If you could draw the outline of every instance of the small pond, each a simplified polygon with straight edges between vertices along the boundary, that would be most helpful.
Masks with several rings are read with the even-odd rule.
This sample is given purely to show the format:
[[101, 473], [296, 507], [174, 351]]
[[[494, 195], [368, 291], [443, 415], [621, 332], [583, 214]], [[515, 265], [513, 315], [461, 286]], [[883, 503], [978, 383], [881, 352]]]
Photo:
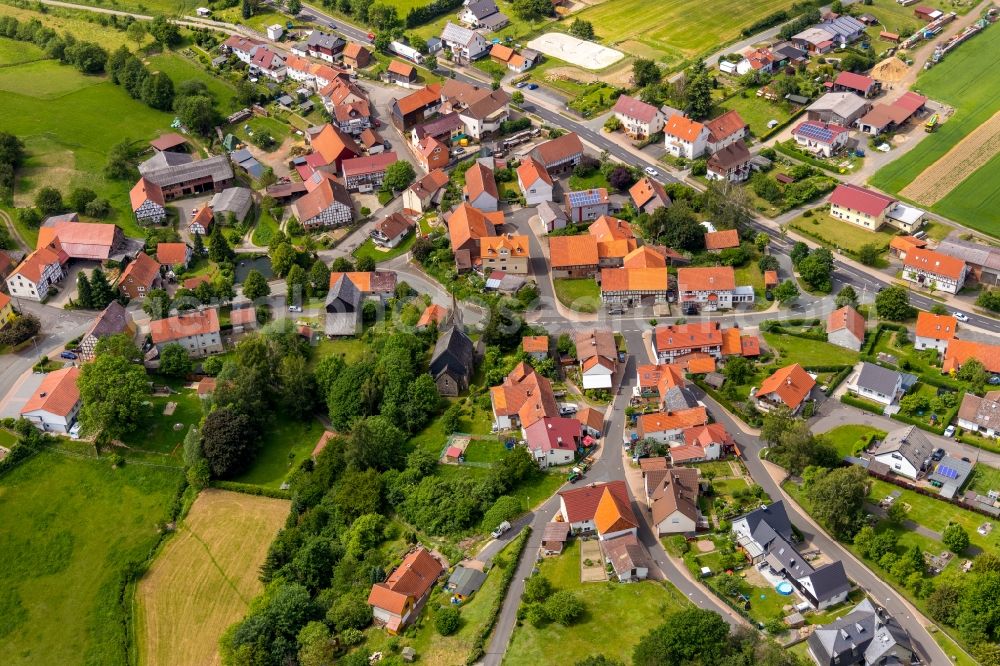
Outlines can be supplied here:
[[244, 281], [251, 270], [256, 270], [262, 274], [265, 279], [270, 280], [274, 277], [270, 258], [265, 255], [258, 256], [238, 255], [235, 264], [235, 283], [240, 284]]

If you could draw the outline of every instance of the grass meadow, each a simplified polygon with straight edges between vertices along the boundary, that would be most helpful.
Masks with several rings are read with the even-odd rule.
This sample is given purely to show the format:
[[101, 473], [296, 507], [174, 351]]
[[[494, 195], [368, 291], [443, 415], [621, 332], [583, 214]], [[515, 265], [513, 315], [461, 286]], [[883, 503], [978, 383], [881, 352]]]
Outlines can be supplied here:
[[251, 600], [264, 589], [257, 574], [272, 539], [287, 517], [290, 502], [283, 500], [208, 489], [199, 495], [173, 537], [167, 542], [137, 587], [136, 639], [140, 663], [159, 666], [219, 663], [218, 641], [225, 629], [244, 615]]
[[77, 459], [46, 450], [0, 479], [0, 559], [4, 564], [4, 584], [0, 588], [0, 664], [127, 664], [127, 620], [119, 603], [121, 573], [127, 562], [143, 562], [160, 538], [155, 525], [165, 520], [181, 475], [180, 471], [129, 464], [115, 471], [106, 461]]
[[[1000, 30], [987, 29], [947, 56], [941, 63], [919, 76], [914, 89], [923, 94], [954, 107], [955, 114], [913, 149], [876, 172], [869, 182], [880, 189], [897, 193], [976, 128], [1000, 110], [1000, 77], [994, 75], [1000, 65]], [[962, 182], [947, 196], [931, 208], [936, 211], [974, 228], [996, 235], [1000, 234], [994, 213], [1000, 200], [997, 183], [1000, 178], [1000, 158], [995, 157]]]
[[0, 38], [0, 67], [4, 67], [43, 59], [45, 56], [41, 49], [33, 44], [12, 40], [5, 38]]

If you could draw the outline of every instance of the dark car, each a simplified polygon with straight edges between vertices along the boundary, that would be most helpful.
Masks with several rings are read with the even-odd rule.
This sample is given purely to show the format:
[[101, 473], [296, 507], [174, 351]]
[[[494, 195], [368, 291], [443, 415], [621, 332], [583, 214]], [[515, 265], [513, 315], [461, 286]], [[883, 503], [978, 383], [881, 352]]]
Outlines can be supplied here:
[[68, 351], [64, 351], [60, 354], [60, 358], [70, 360], [75, 360], [79, 357], [75, 353]]
[[971, 460], [967, 457], [962, 457], [961, 460], [968, 463], [971, 463]]
[[539, 87], [538, 84], [532, 83], [531, 83], [526, 86], [528, 90], [535, 90]]
[[931, 459], [936, 462], [942, 460], [945, 454], [944, 450], [938, 447], [932, 454]]

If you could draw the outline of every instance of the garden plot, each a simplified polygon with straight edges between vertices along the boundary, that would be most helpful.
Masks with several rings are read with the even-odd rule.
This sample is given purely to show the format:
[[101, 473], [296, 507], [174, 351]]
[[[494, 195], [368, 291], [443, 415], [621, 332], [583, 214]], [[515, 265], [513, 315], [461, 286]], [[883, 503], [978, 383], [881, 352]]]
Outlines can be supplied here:
[[544, 34], [528, 42], [528, 47], [551, 57], [591, 70], [600, 70], [612, 65], [625, 57], [622, 52], [591, 42], [579, 39], [566, 34], [553, 32]]
[[900, 194], [921, 204], [932, 205], [938, 202], [974, 172], [984, 165], [1000, 152], [1000, 112], [997, 113], [962, 140], [943, 156], [928, 167], [912, 182], [901, 190]]

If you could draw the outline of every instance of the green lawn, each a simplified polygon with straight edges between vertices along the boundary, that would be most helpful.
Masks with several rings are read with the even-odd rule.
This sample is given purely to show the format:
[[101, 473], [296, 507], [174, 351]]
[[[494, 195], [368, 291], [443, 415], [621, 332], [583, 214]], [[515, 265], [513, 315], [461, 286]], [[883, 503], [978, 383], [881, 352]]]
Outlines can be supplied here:
[[870, 436], [877, 433], [877, 437], [884, 437], [886, 433], [865, 425], [850, 424], [839, 426], [823, 434], [823, 438], [835, 448], [840, 457], [856, 455], [862, 442], [867, 442]]
[[370, 257], [377, 263], [388, 261], [401, 255], [409, 251], [415, 240], [416, 235], [411, 233], [400, 243], [396, 247], [385, 250], [378, 248], [370, 238], [353, 251], [353, 255], [356, 259], [360, 259], [364, 257]]
[[9, 449], [17, 443], [18, 439], [16, 435], [10, 431], [4, 428], [0, 428], [0, 445]]
[[694, 0], [666, 0], [659, 2], [644, 0], [617, 0], [613, 2], [603, 2], [573, 15], [591, 22], [600, 41], [607, 45], [618, 45], [628, 52], [631, 45], [621, 42], [632, 42], [644, 47], [637, 55], [649, 57], [649, 50], [656, 52], [658, 59], [686, 59], [738, 38], [742, 28], [774, 12], [791, 6], [791, 0], [765, 0], [753, 3], [729, 3], [721, 12], [719, 6]]
[[[123, 443], [132, 448], [164, 455], [180, 461], [182, 454], [182, 445], [189, 426], [197, 426], [203, 415], [201, 401], [194, 390], [185, 389], [168, 397], [151, 397], [143, 419], [138, 428], [122, 438]], [[164, 415], [164, 409], [168, 402], [178, 403], [173, 415]]]
[[272, 237], [278, 232], [280, 228], [279, 224], [267, 210], [261, 210], [258, 220], [251, 237], [252, 244], [262, 247], [268, 246]]
[[[526, 622], [516, 627], [504, 661], [507, 666], [574, 663], [589, 656], [600, 654], [630, 663], [632, 650], [643, 635], [662, 622], [664, 615], [683, 609], [689, 603], [679, 591], [668, 583], [649, 581], [632, 584], [580, 582], [580, 543], [574, 539], [560, 556], [546, 559], [539, 564], [540, 573], [548, 578], [556, 591], [571, 590], [584, 602], [586, 609], [583, 619], [569, 628], [553, 622], [537, 629]], [[615, 629], [609, 633], [611, 624]]]
[[[1000, 64], [1000, 31], [988, 29], [953, 51], [939, 64], [918, 77], [914, 90], [955, 108], [955, 113], [933, 133], [900, 158], [891, 162], [874, 174], [870, 182], [881, 189], [897, 193], [966, 136], [1000, 109], [1000, 78], [993, 75]], [[985, 213], [994, 210], [997, 202], [994, 184], [1000, 171], [1000, 161], [995, 156], [931, 209], [995, 236], [998, 232], [994, 218]]]
[[604, 175], [599, 170], [595, 170], [595, 172], [586, 178], [581, 178], [575, 175], [571, 175], [569, 179], [569, 184], [570, 190], [575, 191], [602, 188], [611, 191], [611, 187]]
[[327, 356], [336, 354], [341, 356], [346, 363], [350, 364], [360, 359], [364, 354], [366, 347], [365, 343], [361, 339], [355, 338], [344, 338], [334, 340], [322, 339], [313, 349], [312, 357], [310, 358], [309, 365], [312, 366], [321, 359]]
[[[492, 412], [488, 409], [481, 409], [472, 404], [464, 404], [459, 421], [459, 432], [472, 435], [489, 435], [492, 424]], [[413, 436], [410, 441], [417, 448], [421, 448], [436, 456], [441, 454], [448, 436], [444, 434], [442, 426], [442, 416], [439, 415], [420, 432]], [[448, 399], [448, 403], [453, 403], [457, 399]]]
[[1000, 469], [986, 465], [978, 462], [974, 467], [973, 472], [965, 489], [976, 491], [977, 493], [986, 494], [991, 490], [1000, 490]]
[[226, 114], [237, 109], [237, 105], [233, 99], [235, 90], [233, 86], [223, 79], [208, 72], [199, 64], [178, 53], [166, 52], [147, 58], [147, 66], [153, 71], [160, 71], [166, 73], [176, 84], [182, 81], [195, 80], [204, 83], [217, 102], [217, 107], [221, 113]]
[[18, 41], [6, 38], [0, 38], [0, 67], [40, 60], [46, 57], [42, 49], [31, 43]]
[[764, 286], [764, 281], [763, 274], [758, 265], [758, 261], [755, 257], [753, 260], [740, 267], [734, 267], [734, 272], [737, 285], [743, 286], [748, 285], [753, 286], [755, 294], [755, 309], [765, 309], [769, 307], [771, 302], [766, 300], [766, 292]]
[[[894, 0], [872, 0], [871, 4], [865, 6], [864, 12], [872, 14], [879, 20], [880, 24], [870, 27], [867, 31], [873, 40], [873, 47], [879, 52], [891, 45], [887, 42], [877, 41], [879, 33], [883, 30], [905, 36], [913, 33], [922, 26], [923, 22], [915, 17], [912, 6], [906, 7], [901, 6]], [[953, 5], [941, 3], [928, 2], [927, 6], [944, 11], [954, 11]]]
[[[741, 593], [750, 599], [750, 608], [748, 612], [752, 618], [758, 622], [766, 622], [773, 619], [783, 617], [792, 611], [783, 610], [784, 606], [793, 604], [798, 600], [790, 596], [780, 595], [772, 586], [760, 587], [749, 584], [745, 579], [739, 579], [739, 589]], [[718, 585], [727, 574], [723, 573], [707, 579], [707, 584], [718, 590]], [[737, 597], [734, 602], [739, 603]], [[718, 570], [714, 566], [712, 570]]]
[[[126, 562], [143, 562], [159, 539], [157, 523], [169, 519], [168, 510], [181, 475], [179, 471], [128, 463], [116, 471], [107, 462], [68, 457], [54, 452], [42, 452], [0, 480], [0, 557], [4, 564], [4, 583], [0, 596], [0, 662], [7, 664], [122, 664], [128, 661], [125, 650], [131, 639], [125, 634], [131, 620], [121, 612], [119, 579]], [[130, 597], [125, 597], [126, 608], [130, 607]]]
[[792, 228], [799, 230], [811, 237], [835, 248], [840, 247], [856, 253], [866, 244], [874, 244], [881, 249], [885, 249], [896, 234], [890, 226], [878, 231], [867, 230], [858, 226], [832, 217], [825, 211], [816, 210], [810, 218], [799, 216], [787, 224]]
[[[80, 13], [61, 10], [58, 17], [51, 11], [44, 14], [8, 3], [4, 3], [3, 14], [14, 17], [21, 23], [36, 20], [60, 33], [70, 33], [79, 40], [95, 41], [110, 53], [125, 44], [132, 50], [136, 49], [136, 43], [128, 39], [125, 31], [114, 30], [103, 26], [98, 22], [85, 20]], [[154, 40], [148, 34], [139, 45], [147, 46]], [[92, 0], [78, 4], [102, 5], [103, 0]], [[174, 0], [153, 0], [152, 4], [158, 2], [174, 3]], [[20, 42], [24, 48], [31, 48], [27, 44]], [[169, 14], [175, 12], [163, 12]]]
[[754, 136], [763, 139], [773, 133], [768, 127], [768, 123], [772, 120], [777, 120], [779, 125], [783, 124], [792, 116], [793, 110], [797, 108], [790, 106], [787, 102], [775, 103], [768, 100], [763, 97], [757, 97], [755, 90], [751, 89], [746, 92], [746, 98], [739, 94], [717, 105], [715, 112], [717, 116], [729, 110], [736, 110], [748, 125]]
[[593, 278], [558, 278], [553, 280], [556, 296], [563, 305], [576, 311], [589, 313], [596, 312], [600, 302], [600, 287]]
[[[512, 8], [512, 3], [507, 0], [496, 0], [496, 4], [499, 10], [509, 18], [510, 24], [506, 27], [498, 31], [487, 33], [487, 41], [495, 39], [505, 40], [509, 37], [513, 40], [517, 41], [541, 29], [546, 21], [531, 23], [519, 18]], [[412, 32], [426, 39], [432, 37], [439, 37], [447, 21], [458, 24], [456, 15], [458, 11], [448, 12], [426, 24], [413, 29]], [[423, 0], [388, 0], [387, 4], [394, 5], [429, 4]], [[406, 11], [399, 10], [399, 17], [405, 19]]]
[[274, 117], [256, 116], [229, 126], [223, 130], [235, 135], [244, 143], [253, 143], [252, 139], [263, 134], [269, 134], [276, 141], [265, 151], [272, 152], [277, 149], [280, 145], [290, 134], [292, 130], [289, 124]]
[[251, 468], [233, 480], [272, 488], [278, 488], [301, 462], [310, 456], [323, 432], [323, 426], [315, 419], [293, 420], [280, 415], [274, 423], [267, 426], [256, 457]]
[[31, 62], [24, 62], [18, 65], [0, 68], [0, 91], [23, 94], [42, 100], [52, 100], [87, 87], [99, 85], [105, 81], [104, 76], [85, 76], [71, 66], [62, 64], [55, 60], [38, 60]]
[[835, 365], [847, 365], [854, 364], [858, 359], [858, 353], [829, 343], [780, 334], [762, 333], [767, 344], [778, 356], [778, 364], [782, 366], [794, 363], [798, 363], [804, 366]]
[[464, 458], [468, 462], [492, 463], [498, 461], [506, 452], [505, 446], [496, 439], [473, 439], [466, 448]]

